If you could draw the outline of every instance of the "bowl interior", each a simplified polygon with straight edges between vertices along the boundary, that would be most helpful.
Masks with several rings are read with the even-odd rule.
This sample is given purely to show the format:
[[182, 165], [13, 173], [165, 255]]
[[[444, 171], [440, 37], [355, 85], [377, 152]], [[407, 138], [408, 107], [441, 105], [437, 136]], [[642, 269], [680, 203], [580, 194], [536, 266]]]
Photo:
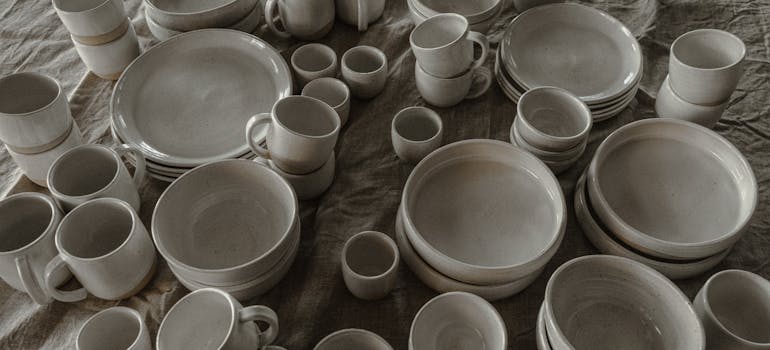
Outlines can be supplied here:
[[707, 301], [713, 313], [721, 324], [728, 330], [735, 335], [746, 340], [756, 343], [770, 344], [770, 300], [770, 283], [760, 277], [751, 278], [748, 273], [722, 273], [717, 275], [710, 281], [708, 286]]
[[685, 34], [678, 38], [674, 43], [671, 49], [672, 54], [681, 62], [689, 66], [702, 69], [716, 69], [731, 66], [740, 62], [743, 58], [745, 54], [745, 45], [741, 40], [733, 35], [723, 31], [715, 30], [696, 30]]
[[113, 348], [121, 348], [129, 349], [139, 337], [142, 331], [140, 320], [132, 313], [119, 308], [97, 314], [93, 318], [89, 319], [80, 331], [77, 340], [77, 348], [80, 350], [93, 350]]
[[207, 290], [189, 294], [176, 303], [165, 317], [158, 332], [157, 341], [158, 348], [171, 349], [180, 349], [219, 348], [224, 344], [228, 337], [235, 318], [233, 306], [228, 299], [218, 293]]
[[489, 303], [478, 297], [471, 297], [466, 294], [458, 293], [449, 293], [433, 299], [420, 310], [414, 321], [410, 336], [411, 345], [415, 349], [503, 349], [506, 345], [506, 330], [495, 310]]
[[592, 119], [591, 113], [579, 99], [562, 90], [552, 89], [535, 89], [523, 94], [518, 105], [519, 112], [518, 116], [524, 118], [527, 124], [539, 132], [548, 136], [563, 138], [574, 137], [586, 132]]
[[456, 13], [468, 17], [475, 17], [483, 15], [493, 10], [500, 2], [500, 0], [477, 0], [473, 1], [463, 0], [414, 0], [417, 4], [426, 7], [431, 10], [438, 13]]
[[393, 267], [396, 260], [397, 252], [385, 239], [377, 236], [359, 236], [351, 241], [347, 247], [345, 258], [347, 264], [353, 272], [359, 275], [367, 277], [376, 277], [384, 274]]
[[358, 350], [362, 349], [381, 350], [392, 350], [389, 344], [376, 334], [364, 330], [350, 329], [348, 330], [339, 331], [328, 336], [321, 341], [315, 348], [315, 350]]
[[20, 74], [13, 74], [0, 79], [0, 113], [13, 114], [23, 114], [37, 111], [49, 105], [55, 101], [60, 92], [60, 88], [56, 81], [49, 77], [40, 74], [28, 73], [22, 73]]

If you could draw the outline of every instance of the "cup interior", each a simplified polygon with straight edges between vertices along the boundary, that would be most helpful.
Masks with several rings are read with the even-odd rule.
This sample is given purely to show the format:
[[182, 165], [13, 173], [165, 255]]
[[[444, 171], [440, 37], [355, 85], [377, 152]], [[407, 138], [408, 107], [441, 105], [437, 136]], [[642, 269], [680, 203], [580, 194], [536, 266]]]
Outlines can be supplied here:
[[158, 332], [157, 343], [159, 349], [192, 349], [205, 348], [218, 349], [226, 343], [235, 321], [235, 307], [229, 299], [220, 293], [208, 290], [189, 294], [176, 303], [165, 317]]
[[291, 60], [295, 68], [310, 72], [317, 72], [326, 69], [334, 64], [336, 59], [335, 52], [330, 47], [319, 44], [307, 44], [297, 49], [292, 56]]
[[421, 142], [430, 140], [439, 134], [441, 127], [440, 117], [436, 115], [432, 115], [433, 112], [420, 109], [409, 109], [398, 114], [394, 123], [394, 127], [397, 133], [407, 140], [415, 142]]
[[770, 344], [770, 294], [770, 282], [757, 278], [746, 273], [736, 273], [724, 272], [714, 276], [707, 286], [707, 302], [718, 322], [731, 333], [745, 340], [756, 343]]
[[357, 329], [349, 329], [338, 331], [321, 340], [314, 350], [357, 350], [361, 349], [378, 350], [391, 350], [391, 347], [380, 337], [368, 331]]
[[44, 234], [50, 225], [54, 215], [55, 208], [47, 201], [41, 198], [33, 197], [16, 197], [7, 199], [0, 204], [0, 253], [13, 251], [24, 247], [37, 240], [40, 236]]
[[309, 137], [324, 137], [332, 133], [339, 128], [340, 122], [336, 112], [323, 102], [316, 99], [302, 96], [294, 96], [283, 99], [276, 103], [274, 110], [274, 116], [277, 122], [293, 133]]
[[435, 298], [428, 302], [418, 313], [414, 320], [410, 335], [410, 342], [414, 349], [428, 349], [432, 350], [451, 349], [504, 349], [506, 344], [506, 329], [493, 307], [479, 297], [472, 297], [464, 293], [448, 293]]
[[524, 94], [520, 100], [518, 108], [520, 112], [518, 116], [524, 119], [533, 128], [545, 135], [561, 138], [574, 137], [586, 132], [590, 126], [592, 116], [583, 103], [576, 97], [560, 89], [535, 89]]
[[134, 220], [131, 207], [116, 200], [104, 200], [100, 199], [84, 203], [71, 211], [61, 222], [58, 233], [58, 239], [62, 252], [80, 259], [94, 259], [107, 255], [116, 250], [129, 239], [130, 235], [134, 228]]
[[411, 43], [422, 49], [433, 49], [445, 46], [459, 40], [464, 37], [468, 29], [468, 24], [466, 19], [460, 15], [450, 14], [441, 14], [432, 17], [423, 22], [414, 29], [410, 37]]
[[4, 77], [0, 81], [0, 113], [11, 114], [22, 114], [31, 113], [40, 110], [54, 102], [61, 92], [59, 84], [53, 79], [44, 75], [32, 73], [20, 73]]
[[114, 152], [104, 147], [85, 146], [77, 148], [64, 154], [53, 165], [50, 171], [49, 185], [54, 191], [66, 196], [84, 196], [97, 192], [106, 187], [117, 177], [122, 162]]
[[79, 350], [124, 349], [129, 349], [137, 340], [141, 332], [141, 321], [133, 314], [120, 308], [115, 309], [109, 309], [99, 313], [87, 321], [79, 333], [77, 340], [77, 346]]
[[346, 250], [345, 259], [346, 263], [351, 270], [357, 274], [366, 277], [377, 277], [382, 275], [389, 271], [393, 267], [396, 262], [397, 251], [387, 239], [377, 234], [364, 233], [353, 237], [347, 246]]
[[701, 69], [715, 69], [726, 68], [736, 64], [743, 60], [745, 53], [745, 45], [740, 39], [729, 33], [718, 30], [696, 30], [684, 34], [677, 39], [672, 46], [671, 53], [682, 63], [689, 66]]
[[53, 3], [56, 8], [62, 11], [69, 12], [82, 12], [90, 10], [98, 7], [103, 4], [113, 0], [53, 0]]
[[337, 108], [342, 105], [345, 101], [349, 99], [349, 91], [343, 82], [336, 79], [328, 78], [330, 79], [321, 78], [310, 82], [305, 86], [302, 92], [303, 95], [318, 99], [326, 103], [332, 107]]
[[344, 56], [344, 65], [348, 67], [351, 70], [358, 73], [372, 73], [377, 71], [385, 65], [385, 59], [382, 55], [382, 53], [373, 48], [360, 47], [351, 49]]

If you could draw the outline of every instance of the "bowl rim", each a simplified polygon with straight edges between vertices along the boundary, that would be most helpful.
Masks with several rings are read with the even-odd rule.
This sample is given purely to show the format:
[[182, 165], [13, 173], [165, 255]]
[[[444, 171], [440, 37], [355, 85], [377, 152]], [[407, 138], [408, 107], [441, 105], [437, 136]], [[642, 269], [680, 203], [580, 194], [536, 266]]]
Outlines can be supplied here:
[[[562, 88], [551, 86], [540, 86], [526, 91], [521, 95], [517, 104], [517, 114], [516, 118], [521, 120], [522, 124], [539, 137], [549, 140], [561, 143], [573, 142], [587, 138], [593, 124], [593, 115], [587, 104], [578, 97], [567, 90]], [[585, 126], [578, 133], [568, 136], [559, 136], [550, 134], [536, 127], [530, 122], [529, 118], [523, 109], [522, 105], [527, 104], [528, 100], [534, 95], [539, 93], [544, 93], [556, 98], [567, 100], [577, 105], [581, 116], [587, 116]]]
[[[691, 70], [701, 72], [716, 72], [729, 70], [741, 64], [745, 59], [747, 52], [746, 44], [736, 35], [728, 31], [712, 28], [702, 28], [686, 32], [677, 37], [672, 43], [669, 50], [671, 62]], [[714, 34], [729, 38], [736, 41], [740, 44], [741, 48], [740, 59], [737, 60], [725, 66], [712, 68], [704, 68], [693, 66], [682, 61], [675, 53], [675, 49], [678, 44], [692, 36], [702, 35], [704, 34]]]
[[167, 10], [162, 9], [153, 2], [158, 0], [143, 0], [148, 14], [155, 12], [165, 16], [173, 17], [192, 16], [208, 14], [218, 11], [233, 5], [244, 0], [227, 0], [227, 2], [214, 7], [208, 8], [207, 9], [189, 12], [174, 12]]

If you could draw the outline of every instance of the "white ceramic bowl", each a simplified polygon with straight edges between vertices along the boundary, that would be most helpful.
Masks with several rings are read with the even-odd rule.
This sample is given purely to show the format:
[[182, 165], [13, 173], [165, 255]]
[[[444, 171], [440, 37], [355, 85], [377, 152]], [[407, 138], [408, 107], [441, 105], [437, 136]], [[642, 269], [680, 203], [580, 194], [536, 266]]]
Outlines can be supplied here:
[[255, 161], [265, 163], [274, 171], [280, 175], [290, 183], [296, 194], [299, 200], [308, 200], [319, 197], [330, 187], [334, 179], [336, 163], [334, 152], [329, 155], [328, 160], [318, 169], [310, 173], [300, 175], [287, 173], [281, 169], [271, 160], [267, 160], [257, 157]]
[[518, 125], [515, 121], [511, 127], [509, 136], [511, 143], [520, 147], [530, 152], [542, 160], [552, 162], [576, 160], [583, 154], [587, 146], [587, 137], [579, 145], [563, 151], [549, 151], [538, 148], [528, 143], [518, 132]]
[[67, 137], [53, 148], [43, 152], [34, 154], [24, 154], [15, 152], [11, 148], [7, 148], [9, 153], [19, 167], [30, 180], [36, 184], [43, 187], [47, 187], [47, 174], [53, 162], [70, 149], [71, 149], [84, 143], [78, 126], [72, 121], [71, 128], [67, 133]]
[[[469, 20], [470, 30], [482, 33], [487, 33], [491, 27], [497, 20], [501, 14], [504, 8], [503, 6], [499, 6], [492, 16], [478, 22]], [[407, 0], [407, 4], [409, 8], [410, 12], [410, 17], [414, 24], [418, 25], [427, 19], [431, 16], [424, 14], [415, 8], [412, 0]]]
[[370, 331], [362, 329], [344, 329], [332, 333], [323, 338], [314, 348], [314, 350], [365, 350], [392, 350], [392, 348], [384, 338]]
[[545, 316], [548, 338], [553, 349], [619, 349], [696, 350], [705, 349], [705, 336], [703, 328], [688, 299], [676, 285], [659, 273], [640, 263], [625, 258], [603, 255], [593, 255], [580, 257], [566, 262], [552, 274], [545, 291]]
[[683, 120], [693, 122], [708, 128], [712, 128], [721, 118], [730, 100], [718, 105], [698, 105], [687, 102], [674, 92], [670, 84], [670, 78], [668, 75], [661, 85], [656, 98], [655, 106], [655, 110], [659, 118], [667, 118]]
[[257, 6], [258, 0], [161, 0], [144, 0], [148, 16], [161, 26], [170, 29], [180, 31], [189, 31], [207, 28], [221, 28], [230, 26], [236, 23]]
[[568, 150], [578, 146], [587, 139], [592, 126], [592, 113], [588, 106], [577, 97], [564, 89], [552, 87], [538, 87], [527, 91], [521, 96], [517, 105], [517, 115], [514, 123], [518, 123], [518, 130], [523, 140], [531, 145], [543, 150], [558, 152]]
[[478, 1], [458, 0], [408, 0], [414, 8], [416, 10], [426, 17], [431, 17], [443, 13], [456, 13], [466, 17], [470, 23], [478, 23], [493, 17], [503, 5], [504, 1], [500, 0], [482, 0]]
[[597, 150], [589, 167], [587, 177], [589, 194], [597, 215], [612, 233], [632, 247], [646, 254], [662, 258], [683, 260], [698, 259], [717, 254], [732, 246], [740, 237], [756, 206], [757, 198], [757, 185], [752, 169], [738, 149], [720, 135], [699, 125], [679, 120], [654, 118], [630, 123], [620, 128], [607, 137]]

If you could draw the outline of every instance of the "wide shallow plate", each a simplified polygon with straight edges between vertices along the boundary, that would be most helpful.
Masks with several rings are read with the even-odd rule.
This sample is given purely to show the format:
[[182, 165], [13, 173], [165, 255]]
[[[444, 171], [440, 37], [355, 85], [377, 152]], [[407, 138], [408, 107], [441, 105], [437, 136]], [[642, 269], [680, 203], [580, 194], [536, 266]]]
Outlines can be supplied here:
[[285, 60], [270, 45], [258, 38], [242, 32], [224, 29], [206, 29], [177, 35], [151, 48], [136, 59], [125, 71], [117, 83], [111, 100], [112, 122], [117, 135], [127, 143], [140, 149], [148, 159], [157, 163], [178, 167], [192, 167], [218, 160], [237, 157], [249, 151], [243, 132], [246, 122], [252, 115], [269, 111], [277, 100], [292, 93], [291, 74]]
[[583, 5], [571, 3], [560, 3], [540, 6], [526, 11], [515, 18], [508, 27], [501, 44], [503, 64], [514, 79], [527, 89], [542, 86], [553, 86], [560, 87], [572, 92], [588, 103], [612, 100], [629, 89], [640, 74], [642, 63], [641, 48], [632, 33], [618, 20], [606, 13]]

